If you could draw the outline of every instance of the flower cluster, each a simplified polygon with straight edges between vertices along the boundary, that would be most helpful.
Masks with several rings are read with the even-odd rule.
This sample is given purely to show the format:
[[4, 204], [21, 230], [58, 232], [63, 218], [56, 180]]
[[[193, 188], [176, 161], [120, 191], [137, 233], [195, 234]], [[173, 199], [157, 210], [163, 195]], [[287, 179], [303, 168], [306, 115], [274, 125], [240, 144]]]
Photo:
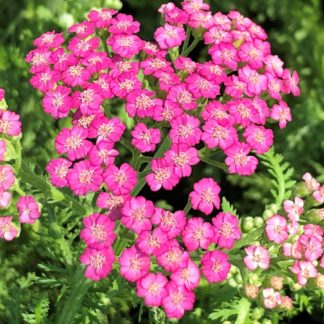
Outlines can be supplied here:
[[[13, 166], [9, 162], [14, 160], [19, 161], [21, 158], [20, 146], [21, 128], [20, 116], [14, 112], [7, 110], [7, 106], [4, 99], [5, 93], [4, 89], [0, 89], [0, 210], [1, 214], [0, 219], [0, 238], [10, 242], [12, 240], [19, 235], [19, 231], [13, 220], [13, 216], [7, 215], [14, 212], [15, 208], [11, 208], [12, 200], [17, 200], [16, 207], [19, 223], [33, 224], [40, 216], [40, 209], [38, 204], [32, 196], [25, 196], [21, 189], [15, 176], [19, 168], [20, 161]], [[18, 199], [14, 193], [21, 195]]]
[[[324, 289], [324, 265], [323, 242], [323, 230], [320, 225], [324, 219], [324, 210], [320, 207], [324, 200], [320, 197], [323, 186], [307, 172], [303, 177], [304, 181], [297, 186], [296, 195], [293, 200], [284, 200], [282, 210], [266, 219], [265, 226], [265, 235], [267, 239], [263, 245], [251, 245], [245, 248], [246, 255], [243, 261], [248, 270], [253, 271], [258, 268], [270, 271], [270, 280], [266, 279], [265, 286], [262, 290], [262, 294], [263, 302], [265, 307], [271, 309], [276, 307], [291, 308], [293, 304], [292, 299], [288, 296], [281, 295], [280, 291], [284, 291], [284, 284], [295, 290], [307, 285], [313, 287]], [[271, 266], [271, 256], [284, 263], [285, 269], [280, 273], [285, 275], [284, 277], [271, 274], [274, 270]], [[246, 292], [249, 297], [254, 299], [258, 297], [259, 287], [254, 285], [246, 287]], [[274, 267], [279, 266], [275, 262]]]
[[[47, 32], [33, 41], [35, 48], [25, 57], [31, 66], [31, 85], [44, 94], [42, 108], [55, 119], [67, 119], [55, 140], [55, 147], [59, 156], [49, 162], [47, 169], [52, 184], [58, 188], [67, 187], [76, 195], [86, 195], [92, 192], [98, 193], [96, 205], [105, 212], [86, 217], [81, 235], [87, 246], [80, 261], [87, 265], [86, 276], [97, 281], [110, 273], [115, 258], [112, 246], [115, 239], [114, 223], [117, 219], [126, 228], [135, 233], [135, 245], [123, 250], [118, 260], [121, 275], [129, 281], [136, 283], [137, 294], [150, 306], [162, 306], [170, 318], [180, 318], [186, 310], [193, 308], [194, 296], [193, 289], [199, 285], [200, 270], [189, 254], [199, 249], [206, 250], [200, 261], [202, 273], [209, 282], [220, 282], [226, 279], [231, 266], [225, 252], [211, 247], [214, 243], [221, 249], [231, 249], [240, 235], [238, 219], [230, 213], [220, 212], [209, 222], [200, 217], [188, 218], [188, 208], [174, 212], [159, 208], [151, 201], [138, 195], [146, 183], [151, 191], [172, 190], [182, 178], [190, 177], [193, 167], [202, 161], [245, 176], [255, 172], [259, 161], [253, 154], [264, 154], [273, 144], [273, 132], [267, 125], [267, 120], [277, 121], [282, 129], [291, 119], [290, 109], [283, 99], [283, 94], [299, 95], [298, 75], [283, 68], [283, 63], [271, 50], [266, 34], [262, 28], [235, 11], [226, 14], [210, 12], [209, 5], [200, 0], [184, 0], [179, 8], [170, 2], [159, 9], [165, 24], [154, 32], [154, 42], [143, 41], [137, 34], [141, 25], [130, 16], [108, 9], [90, 11], [88, 19], [69, 28], [70, 37], [66, 45], [63, 33]], [[188, 206], [207, 216], [220, 207], [219, 186], [211, 177], [196, 182], [189, 196]], [[199, 63], [188, 57], [196, 45], [207, 46], [209, 56], [205, 62]], [[161, 272], [152, 272], [150, 256], [154, 256]], [[225, 164], [211, 158], [218, 151], [225, 156]], [[120, 161], [125, 148], [133, 155], [129, 161]]]

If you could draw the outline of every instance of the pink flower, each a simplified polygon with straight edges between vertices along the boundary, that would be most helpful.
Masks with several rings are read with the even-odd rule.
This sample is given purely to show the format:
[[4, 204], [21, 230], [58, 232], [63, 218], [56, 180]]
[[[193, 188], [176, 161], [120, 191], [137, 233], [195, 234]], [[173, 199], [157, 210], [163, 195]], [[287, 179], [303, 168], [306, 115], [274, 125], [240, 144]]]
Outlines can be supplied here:
[[0, 101], [2, 101], [4, 99], [5, 95], [5, 90], [1, 88], [0, 89]]
[[144, 276], [149, 272], [150, 268], [150, 258], [146, 255], [137, 250], [136, 246], [131, 246], [133, 247], [124, 249], [118, 261], [120, 265], [120, 273], [127, 281], [135, 282]]
[[213, 26], [204, 33], [204, 43], [207, 44], [219, 44], [224, 42], [225, 43], [231, 43], [232, 41], [232, 37], [231, 33], [223, 29], [222, 27], [218, 26]]
[[252, 245], [245, 248], [246, 255], [243, 260], [245, 265], [248, 269], [252, 271], [256, 269], [258, 267], [262, 269], [268, 269], [270, 264], [270, 258], [267, 249], [261, 246], [256, 245]]
[[90, 192], [94, 192], [98, 191], [101, 186], [103, 181], [102, 176], [102, 169], [99, 167], [95, 167], [91, 165], [89, 161], [81, 161], [73, 165], [73, 168], [68, 171], [67, 178], [68, 184], [73, 193], [77, 195], [85, 195]]
[[267, 237], [270, 241], [272, 241], [278, 244], [282, 243], [288, 239], [288, 232], [287, 223], [286, 219], [282, 216], [278, 215], [274, 215], [266, 221], [266, 227], [265, 229]]
[[257, 46], [257, 42], [246, 42], [240, 46], [238, 53], [238, 55], [242, 61], [246, 62], [252, 69], [257, 70], [263, 67], [264, 55], [262, 49]]
[[167, 160], [171, 161], [174, 165], [174, 172], [177, 176], [182, 177], [190, 177], [192, 170], [191, 166], [198, 164], [200, 160], [197, 149], [188, 145], [184, 143], [179, 144], [173, 144], [170, 150], [166, 151], [164, 155]]
[[57, 33], [54, 31], [50, 31], [52, 32], [48, 32], [44, 33], [33, 41], [33, 45], [37, 47], [44, 48], [49, 48], [53, 49], [58, 47], [62, 44], [64, 43], [63, 33]]
[[92, 22], [88, 21], [84, 21], [80, 23], [77, 23], [69, 27], [68, 30], [69, 33], [76, 33], [78, 37], [83, 38], [85, 38], [89, 36], [94, 33], [94, 25]]
[[109, 119], [107, 117], [103, 116], [98, 116], [100, 117], [94, 119], [89, 128], [89, 135], [87, 135], [91, 138], [95, 138], [97, 139], [97, 143], [101, 141], [105, 141], [118, 142], [121, 138], [126, 128], [126, 126], [122, 123], [120, 119], [116, 117]]
[[111, 212], [117, 210], [119, 210], [126, 200], [125, 196], [115, 195], [111, 193], [104, 192], [100, 192], [97, 199], [96, 203], [97, 207], [102, 209], [106, 209], [110, 211], [109, 216], [111, 219]]
[[2, 191], [0, 191], [0, 208], [4, 208], [4, 209], [9, 207], [10, 205], [12, 196], [10, 192]]
[[163, 298], [166, 297], [167, 293], [166, 287], [168, 280], [163, 274], [159, 273], [149, 273], [137, 281], [136, 286], [136, 291], [138, 296], [144, 298], [145, 305], [152, 307], [157, 307], [161, 306]]
[[87, 18], [88, 16], [89, 20], [95, 24], [95, 27], [100, 28], [100, 29], [108, 26], [111, 24], [112, 18], [117, 12], [116, 10], [105, 8], [102, 9], [98, 11], [96, 10], [91, 10], [89, 14], [88, 12]]
[[104, 181], [110, 191], [117, 195], [128, 195], [134, 188], [137, 182], [137, 173], [128, 163], [124, 163], [118, 168], [117, 166], [113, 165], [108, 166], [104, 172], [103, 177], [104, 175]]
[[181, 45], [182, 43], [186, 38], [186, 36], [185, 31], [183, 27], [175, 26], [170, 25], [166, 23], [164, 26], [157, 29], [154, 34], [154, 38], [157, 42], [159, 45], [161, 49], [167, 49], [177, 47]]
[[227, 105], [230, 113], [234, 119], [235, 123], [235, 124], [239, 124], [245, 127], [250, 126], [251, 122], [255, 123], [259, 123], [258, 112], [252, 100], [247, 98], [242, 98], [244, 99], [238, 99], [227, 102]]
[[115, 231], [114, 233], [115, 224], [108, 216], [104, 214], [95, 213], [82, 219], [84, 227], [80, 233], [80, 237], [88, 246], [96, 248], [100, 248], [107, 247], [111, 246], [115, 240], [116, 236]]
[[9, 241], [13, 240], [18, 235], [18, 231], [16, 227], [12, 221], [12, 217], [10, 216], [2, 216], [4, 217], [0, 217], [0, 238], [5, 239], [3, 240]]
[[121, 216], [121, 222], [124, 226], [138, 234], [142, 232], [142, 231], [151, 230], [152, 225], [150, 220], [153, 215], [155, 211], [155, 207], [152, 201], [147, 200], [141, 196], [133, 197], [128, 200], [121, 209], [122, 218]]
[[184, 228], [186, 224], [186, 216], [184, 212], [182, 211], [171, 212], [160, 208], [156, 208], [154, 216], [152, 218], [152, 224], [159, 225], [159, 227], [162, 231], [166, 233], [167, 237], [170, 239], [177, 237], [181, 232]]
[[77, 86], [84, 87], [89, 79], [91, 78], [91, 74], [86, 68], [79, 64], [69, 66], [62, 74], [62, 79], [68, 86], [75, 87]]
[[206, 277], [207, 281], [211, 283], [218, 282], [222, 282], [226, 280], [230, 271], [231, 265], [228, 261], [228, 256], [222, 251], [215, 250], [213, 251], [209, 251], [205, 253], [201, 259], [202, 270], [202, 274]]
[[143, 123], [138, 123], [135, 127], [131, 132], [131, 134], [133, 138], [131, 142], [134, 147], [135, 147], [142, 153], [155, 151], [156, 145], [160, 143], [161, 139], [161, 133], [159, 129], [155, 128], [147, 128], [147, 126]]
[[192, 59], [188, 57], [184, 57], [180, 55], [174, 62], [174, 67], [178, 70], [182, 70], [187, 73], [190, 74], [192, 74], [195, 70], [197, 65]]
[[19, 136], [21, 133], [21, 127], [20, 116], [17, 114], [13, 112], [7, 110], [7, 111], [0, 110], [0, 133], [1, 133], [8, 136]]
[[165, 232], [163, 231], [158, 227], [151, 231], [143, 231], [139, 234], [137, 239], [136, 241], [136, 245], [140, 251], [149, 255], [159, 256], [163, 251], [164, 253], [166, 241], [167, 242], [169, 240]]
[[209, 48], [208, 52], [211, 56], [212, 58], [212, 62], [215, 64], [224, 65], [229, 68], [233, 70], [237, 70], [238, 63], [239, 59], [237, 55], [237, 49], [230, 43], [222, 43], [220, 44], [216, 44]]
[[294, 201], [289, 200], [285, 200], [283, 203], [284, 210], [288, 213], [288, 217], [290, 216], [296, 220], [298, 221], [299, 219], [299, 217], [303, 212], [304, 201], [301, 198], [297, 197], [296, 196]]
[[100, 164], [105, 164], [106, 166], [111, 165], [115, 162], [115, 157], [119, 155], [119, 152], [115, 149], [113, 149], [114, 143], [106, 141], [100, 141], [100, 142], [93, 146], [88, 155], [90, 163], [95, 166], [102, 165]]
[[172, 190], [174, 186], [178, 185], [179, 178], [174, 172], [174, 168], [172, 164], [164, 158], [160, 158], [156, 159], [152, 159], [151, 164], [152, 173], [148, 174], [145, 178], [149, 186], [152, 191], [159, 191], [162, 187], [166, 190]]
[[135, 35], [119, 34], [112, 34], [107, 41], [107, 44], [112, 47], [112, 49], [114, 53], [119, 55], [124, 58], [130, 59], [131, 58], [139, 53], [143, 46], [143, 42], [139, 37]]
[[[201, 116], [206, 123], [210, 120], [214, 120], [219, 123], [217, 124], [229, 123], [229, 125], [233, 125], [233, 119], [230, 114], [229, 114], [227, 105], [224, 105], [218, 101], [214, 100], [216, 101], [211, 101], [206, 105], [204, 110], [202, 111]], [[208, 129], [204, 129], [205, 131]]]
[[254, 173], [258, 164], [257, 158], [253, 156], [249, 156], [250, 149], [248, 145], [243, 143], [235, 143], [225, 151], [226, 156], [225, 162], [229, 168], [229, 173], [236, 173], [245, 176], [250, 175]]
[[233, 248], [235, 241], [241, 239], [241, 234], [239, 226], [239, 221], [237, 217], [227, 212], [225, 213], [221, 212], [215, 217], [212, 220], [214, 227], [214, 233], [213, 240], [219, 247], [229, 249]]
[[75, 56], [84, 58], [85, 57], [89, 56], [92, 52], [98, 48], [100, 43], [100, 39], [96, 37], [84, 39], [82, 39], [78, 37], [73, 37], [70, 41], [67, 47], [67, 49], [71, 51]]
[[[187, 88], [185, 84], [181, 84], [177, 85], [173, 86], [175, 87], [171, 87], [166, 98], [172, 102], [179, 103], [180, 107], [187, 111], [196, 109], [197, 105], [197, 104], [194, 100], [193, 96], [189, 90]], [[186, 116], [188, 115], [184, 115], [182, 116]]]
[[265, 308], [270, 309], [272, 309], [280, 305], [281, 303], [281, 296], [279, 292], [277, 292], [272, 288], [265, 288], [267, 289], [263, 289], [262, 293], [263, 295], [263, 299]]
[[314, 199], [317, 203], [322, 204], [324, 201], [324, 185], [321, 186], [317, 189], [319, 190], [314, 191], [312, 196], [313, 196]]
[[120, 13], [114, 17], [111, 21], [109, 26], [108, 31], [113, 34], [131, 34], [138, 33], [140, 29], [140, 25], [138, 21], [133, 21], [133, 16]]
[[220, 92], [220, 88], [218, 85], [211, 81], [199, 75], [200, 74], [193, 73], [186, 78], [185, 81], [187, 88], [192, 94], [195, 99], [198, 99], [202, 97], [204, 98], [208, 98], [212, 99], [216, 98], [219, 94]]
[[277, 104], [272, 107], [271, 116], [272, 119], [279, 121], [279, 126], [281, 129], [286, 127], [287, 123], [288, 122], [292, 120], [290, 109], [284, 101], [280, 101], [279, 104]]
[[273, 131], [270, 129], [266, 129], [262, 126], [249, 125], [245, 130], [243, 134], [248, 144], [257, 154], [261, 154], [265, 153], [269, 150], [273, 143]]
[[189, 254], [182, 249], [179, 245], [179, 244], [177, 240], [171, 240], [167, 241], [164, 247], [164, 252], [163, 252], [157, 256], [157, 261], [159, 265], [163, 267], [166, 271], [170, 272], [174, 272], [175, 271], [181, 267], [184, 267], [187, 263], [189, 259]]
[[101, 112], [101, 105], [103, 101], [103, 99], [100, 94], [90, 87], [81, 92], [77, 91], [73, 93], [73, 106], [80, 109], [81, 113], [85, 115], [98, 114]]
[[11, 166], [7, 165], [0, 165], [0, 192], [6, 191], [7, 190], [11, 188], [11, 187], [15, 182], [15, 177], [14, 172]]
[[86, 140], [88, 133], [85, 129], [75, 126], [70, 129], [66, 128], [62, 129], [58, 135], [55, 140], [55, 146], [58, 153], [61, 154], [67, 153], [69, 160], [74, 161], [83, 158], [88, 154], [91, 149], [93, 145], [90, 141]]
[[36, 220], [40, 217], [41, 213], [40, 210], [39, 205], [32, 196], [25, 196], [19, 198], [17, 203], [16, 206], [18, 210], [19, 214], [19, 221], [22, 223], [30, 224], [34, 224]]
[[300, 94], [300, 90], [298, 86], [299, 81], [299, 77], [297, 72], [295, 70], [292, 74], [292, 76], [290, 75], [290, 71], [286, 69], [283, 72], [282, 77], [284, 81], [284, 87], [283, 91], [286, 93], [290, 93], [290, 92], [295, 96], [299, 96]]
[[111, 90], [114, 95], [123, 99], [125, 98], [133, 91], [141, 90], [142, 84], [138, 79], [139, 78], [135, 77], [133, 73], [123, 73], [115, 79], [112, 79], [110, 83], [109, 84]]
[[185, 267], [180, 268], [174, 272], [172, 272], [170, 277], [173, 282], [178, 283], [176, 284], [180, 286], [184, 285], [186, 289], [191, 290], [192, 290], [198, 287], [200, 280], [200, 272], [198, 266], [190, 259], [189, 258], [188, 263]]
[[42, 71], [34, 75], [30, 80], [30, 84], [35, 88], [44, 93], [45, 93], [54, 89], [55, 83], [59, 81], [61, 76], [59, 72], [54, 70], [53, 72], [50, 68], [47, 68]]
[[42, 71], [48, 67], [51, 62], [51, 56], [52, 52], [45, 48], [38, 48], [33, 50], [28, 53], [25, 59], [26, 61], [27, 62], [31, 64], [30, 72], [33, 73], [37, 73]]
[[42, 101], [42, 105], [45, 112], [51, 115], [54, 119], [64, 118], [68, 116], [70, 111], [72, 107], [72, 98], [68, 95], [71, 93], [71, 89], [67, 87], [59, 85], [53, 90], [46, 93]]
[[152, 118], [157, 121], [165, 121], [169, 122], [173, 119], [181, 115], [182, 115], [183, 111], [180, 106], [176, 103], [167, 99], [164, 102], [164, 107], [158, 106], [156, 110], [155, 108], [154, 111], [154, 115]]
[[210, 6], [202, 0], [184, 0], [181, 4], [184, 11], [188, 13], [189, 14], [194, 14], [198, 12], [206, 10], [206, 11], [210, 9]]
[[87, 247], [83, 253], [80, 257], [80, 262], [86, 265], [85, 277], [95, 281], [97, 281], [107, 276], [111, 272], [113, 264], [115, 260], [114, 252], [112, 247], [95, 248], [96, 247]]
[[212, 226], [208, 223], [203, 221], [203, 219], [199, 217], [194, 217], [189, 219], [181, 235], [182, 236], [182, 240], [188, 251], [196, 251], [199, 247], [203, 249], [207, 249], [211, 243], [214, 236], [214, 231]]
[[168, 294], [162, 301], [162, 306], [168, 318], [174, 318], [179, 319], [183, 316], [185, 311], [193, 308], [195, 297], [194, 293], [186, 289], [185, 286], [178, 286], [175, 282], [171, 281], [167, 285], [166, 287]]
[[63, 158], [59, 158], [57, 159], [52, 159], [47, 166], [46, 169], [50, 176], [50, 180], [52, 184], [53, 185], [61, 188], [67, 186], [68, 182], [66, 176], [67, 178], [68, 171], [72, 164], [73, 163]]
[[309, 261], [295, 261], [293, 265], [290, 269], [293, 273], [297, 275], [297, 279], [298, 283], [302, 286], [305, 286], [309, 278], [315, 278], [317, 275], [317, 270], [315, 266]]
[[220, 200], [219, 196], [220, 188], [218, 184], [211, 178], [204, 178], [194, 184], [194, 190], [189, 194], [189, 198], [191, 203], [192, 209], [199, 210], [208, 216], [212, 211], [215, 206], [218, 210], [220, 206]]
[[206, 145], [210, 150], [219, 146], [221, 149], [225, 150], [237, 142], [238, 142], [238, 136], [236, 128], [232, 127], [230, 122], [228, 120], [222, 121], [218, 121], [213, 118], [209, 118], [203, 126], [203, 132], [201, 138], [201, 140], [205, 142]]
[[277, 77], [281, 77], [283, 72], [283, 64], [284, 64], [277, 55], [268, 55], [264, 60], [266, 68], [266, 71]]

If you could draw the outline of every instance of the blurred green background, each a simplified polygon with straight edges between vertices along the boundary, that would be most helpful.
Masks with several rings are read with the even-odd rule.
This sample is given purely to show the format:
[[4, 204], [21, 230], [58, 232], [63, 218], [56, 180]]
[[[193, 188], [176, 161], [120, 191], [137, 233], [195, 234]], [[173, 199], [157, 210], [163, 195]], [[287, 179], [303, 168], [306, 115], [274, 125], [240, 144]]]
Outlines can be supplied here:
[[[226, 1], [210, 0], [213, 11], [227, 12], [232, 9], [237, 9], [261, 25], [268, 32], [273, 52], [281, 57], [289, 69], [298, 71], [301, 82], [301, 96], [297, 98], [289, 98], [288, 102], [292, 108], [293, 120], [284, 131], [276, 128], [275, 147], [295, 169], [295, 174], [299, 179], [305, 171], [309, 171], [324, 181], [324, 123], [324, 1], [316, 0], [230, 0]], [[42, 169], [54, 153], [53, 139], [59, 127], [51, 118], [43, 113], [41, 106], [41, 95], [30, 86], [28, 81], [30, 77], [28, 64], [24, 60], [27, 53], [32, 47], [32, 41], [43, 32], [51, 30], [64, 31], [73, 23], [83, 20], [86, 14], [91, 8], [109, 7], [117, 9], [123, 8], [123, 12], [131, 14], [142, 24], [141, 36], [149, 41], [160, 20], [156, 10], [166, 1], [156, 0], [0, 0], [0, 88], [6, 88], [6, 99], [11, 109], [21, 113], [23, 124], [23, 140], [24, 154]], [[226, 185], [223, 192], [231, 198], [239, 212], [246, 215], [252, 214], [256, 217], [265, 204], [270, 202], [269, 189], [261, 173], [247, 178], [218, 174], [217, 177]], [[25, 263], [27, 257], [10, 265], [16, 267], [16, 272], [8, 277], [12, 281], [28, 271]], [[128, 306], [120, 302], [121, 310], [127, 314]], [[211, 174], [212, 170], [206, 169], [195, 171], [199, 173]], [[205, 297], [207, 302], [213, 293], [212, 288]], [[32, 270], [36, 260], [31, 259], [30, 266]], [[201, 54], [195, 52], [196, 57]]]

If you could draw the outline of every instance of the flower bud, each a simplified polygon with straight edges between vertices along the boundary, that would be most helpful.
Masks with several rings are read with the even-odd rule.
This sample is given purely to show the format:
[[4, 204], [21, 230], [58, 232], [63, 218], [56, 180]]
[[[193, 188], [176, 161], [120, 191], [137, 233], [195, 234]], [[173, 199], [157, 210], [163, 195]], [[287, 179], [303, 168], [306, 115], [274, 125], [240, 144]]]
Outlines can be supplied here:
[[274, 212], [272, 210], [268, 209], [266, 209], [263, 213], [263, 219], [266, 220], [273, 216], [274, 214]]
[[253, 218], [249, 216], [245, 218], [244, 217], [242, 225], [242, 229], [245, 233], [250, 232], [254, 227], [254, 225]]
[[277, 290], [281, 290], [283, 287], [284, 278], [280, 276], [273, 276], [272, 278], [271, 276], [270, 283], [272, 287], [273, 288]]
[[245, 288], [245, 293], [248, 298], [255, 299], [257, 298], [259, 291], [259, 287], [255, 285], [250, 284], [246, 284], [248, 285], [245, 285], [244, 290]]
[[264, 221], [262, 217], [254, 217], [253, 221], [254, 225], [254, 227], [258, 228], [262, 226], [264, 223]]
[[324, 208], [320, 208], [322, 209], [313, 209], [309, 210], [306, 214], [307, 219], [308, 219], [313, 223], [318, 223], [324, 220]]
[[234, 278], [230, 278], [228, 281], [229, 286], [234, 287], [232, 288], [236, 288], [238, 285]]
[[281, 307], [285, 309], [289, 310], [293, 308], [293, 304], [292, 299], [288, 296], [282, 296], [281, 299]]
[[311, 193], [308, 189], [305, 183], [306, 182], [298, 182], [295, 186], [293, 190], [293, 196], [305, 197]]
[[318, 288], [323, 289], [324, 289], [324, 274], [318, 273], [316, 280], [316, 284]]

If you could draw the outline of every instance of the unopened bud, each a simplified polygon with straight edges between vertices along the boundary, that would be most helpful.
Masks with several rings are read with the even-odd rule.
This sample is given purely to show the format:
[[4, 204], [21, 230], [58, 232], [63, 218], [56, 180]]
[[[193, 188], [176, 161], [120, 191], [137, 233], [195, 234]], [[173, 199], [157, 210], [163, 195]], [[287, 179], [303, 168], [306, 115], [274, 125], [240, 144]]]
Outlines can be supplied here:
[[245, 292], [247, 297], [252, 299], [256, 299], [258, 295], [259, 291], [259, 287], [255, 285], [250, 284], [246, 284], [244, 288], [245, 288]]
[[284, 278], [280, 276], [275, 276], [271, 277], [270, 281], [272, 288], [273, 288], [277, 290], [281, 290], [283, 287]]

